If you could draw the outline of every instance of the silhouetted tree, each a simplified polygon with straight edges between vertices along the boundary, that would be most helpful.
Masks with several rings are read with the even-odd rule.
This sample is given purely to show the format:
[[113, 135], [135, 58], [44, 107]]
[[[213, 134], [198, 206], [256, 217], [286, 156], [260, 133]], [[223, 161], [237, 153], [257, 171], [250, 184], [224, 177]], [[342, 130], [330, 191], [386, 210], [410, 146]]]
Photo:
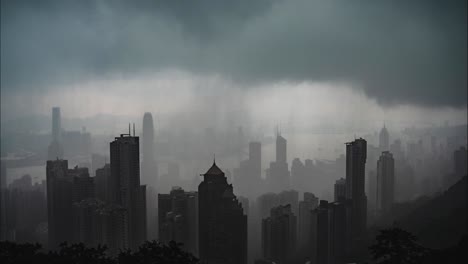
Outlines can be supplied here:
[[191, 264], [200, 264], [197, 258], [181, 249], [180, 245], [173, 241], [168, 244], [162, 244], [156, 241], [147, 241], [136, 251], [126, 250], [122, 251], [115, 259], [106, 254], [107, 247], [103, 246], [99, 246], [95, 248], [85, 246], [83, 243], [73, 244], [62, 243], [57, 251], [45, 252], [40, 244], [19, 244], [12, 242], [4, 241], [0, 243], [0, 263], [31, 264], [29, 263], [66, 264], [115, 264], [119, 263], [152, 264], [174, 264], [178, 263]]
[[33, 260], [38, 260], [38, 262], [46, 259], [47, 255], [41, 252], [42, 248], [41, 244], [34, 244], [30, 243], [20, 244], [8, 241], [2, 241], [0, 244], [0, 263], [16, 263], [21, 264], [32, 263]]
[[421, 263], [423, 259], [430, 251], [426, 248], [418, 244], [416, 237], [409, 232], [395, 226], [388, 229], [381, 230], [376, 239], [376, 243], [369, 247], [375, 261], [380, 264], [406, 264]]
[[84, 264], [112, 264], [116, 261], [107, 256], [106, 253], [107, 247], [99, 245], [97, 248], [87, 247], [82, 243], [72, 244], [69, 245], [67, 242], [61, 244], [58, 252], [51, 251], [48, 255], [50, 263], [65, 264], [65, 263]]
[[199, 263], [198, 259], [191, 254], [183, 251], [178, 243], [172, 241], [167, 244], [163, 244], [159, 242], [152, 240], [154, 241], [147, 241], [141, 246], [140, 246], [138, 251], [133, 252], [129, 250], [121, 252], [118, 257], [119, 263], [124, 264], [131, 264], [135, 263], [142, 264], [176, 264], [180, 263], [189, 264], [194, 264]]

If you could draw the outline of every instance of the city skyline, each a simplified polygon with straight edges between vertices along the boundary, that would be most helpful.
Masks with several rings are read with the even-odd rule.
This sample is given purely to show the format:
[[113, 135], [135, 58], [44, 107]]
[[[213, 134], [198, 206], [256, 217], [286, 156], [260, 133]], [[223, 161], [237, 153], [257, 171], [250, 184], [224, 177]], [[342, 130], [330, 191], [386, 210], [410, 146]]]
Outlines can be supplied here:
[[[289, 169], [287, 154], [287, 140], [280, 132], [276, 132], [274, 159], [265, 170], [265, 178], [261, 177], [262, 146], [260, 142], [243, 140], [241, 131], [238, 144], [245, 144], [248, 151], [247, 160], [239, 161], [239, 169], [226, 177], [213, 156], [213, 166], [203, 175], [205, 179], [198, 185], [198, 191], [186, 192], [177, 185], [177, 178], [171, 178], [172, 188], [170, 194], [157, 190], [162, 181], [158, 180], [158, 171], [152, 170], [146, 185], [139, 185], [144, 176], [139, 174], [147, 159], [140, 157], [140, 141], [134, 125], [128, 124], [128, 130], [109, 143], [109, 162], [93, 159], [92, 168], [97, 168], [96, 172], [89, 173], [87, 167], [77, 166], [70, 170], [67, 160], [56, 158], [47, 162], [47, 201], [49, 230], [47, 236], [48, 248], [52, 249], [62, 241], [84, 242], [88, 245], [109, 244], [111, 255], [123, 248], [135, 249], [148, 237], [153, 237], [166, 244], [171, 240], [184, 243], [183, 248], [210, 263], [231, 263], [230, 261], [249, 263], [255, 260], [289, 263], [300, 256], [322, 263], [342, 263], [346, 260], [362, 258], [357, 254], [362, 248], [370, 221], [374, 224], [394, 210], [396, 191], [395, 167], [392, 153], [388, 149], [393, 149], [400, 161], [405, 159], [398, 147], [399, 139], [392, 139], [385, 125], [376, 139], [376, 147], [361, 138], [345, 143], [345, 156], [338, 157], [335, 166], [345, 169], [329, 191], [334, 192], [334, 197], [317, 198], [313, 193], [304, 191], [304, 200], [299, 202], [299, 192], [295, 188], [303, 188], [316, 179], [310, 178], [320, 166], [319, 162], [306, 159], [304, 164], [299, 158], [293, 158]], [[466, 168], [461, 161], [466, 158], [466, 148], [453, 146], [453, 169], [444, 181], [451, 182], [466, 175]], [[155, 136], [147, 131], [143, 136], [144, 146], [141, 152], [155, 162], [153, 145]], [[24, 177], [11, 183], [8, 189], [24, 188], [31, 189], [31, 177]], [[408, 144], [406, 152], [416, 154], [425, 150], [420, 142]], [[53, 107], [52, 112], [52, 127], [58, 128], [60, 107]], [[6, 219], [5, 238], [15, 239], [16, 229], [10, 230], [12, 224]], [[179, 175], [178, 166], [170, 165], [169, 174], [165, 177]], [[244, 249], [223, 244], [228, 237], [238, 245], [245, 245]], [[229, 224], [235, 232], [230, 235], [220, 227]], [[159, 230], [157, 235], [148, 233], [156, 221]], [[153, 193], [146, 193], [147, 188], [158, 193], [157, 204]], [[49, 141], [57, 143], [57, 129]], [[208, 242], [208, 237], [216, 238], [219, 243]], [[369, 159], [373, 164], [370, 169], [365, 169]], [[280, 247], [285, 238], [288, 247]], [[439, 149], [433, 144], [432, 151], [444, 151]], [[236, 193], [245, 193], [247, 197], [240, 196], [236, 197]], [[377, 185], [371, 189], [366, 189], [365, 185]], [[144, 113], [145, 120], [151, 113]], [[147, 198], [153, 205], [147, 206]], [[260, 188], [253, 192], [252, 188]], [[400, 178], [404, 175], [397, 173]]]
[[0, 258], [7, 263], [75, 263], [300, 264], [464, 263], [468, 241], [468, 34], [468, 4], [467, 0], [363, 1], [202, 0], [192, 1], [142, 0], [129, 1], [99, 0], [64, 1], [0, 0]]

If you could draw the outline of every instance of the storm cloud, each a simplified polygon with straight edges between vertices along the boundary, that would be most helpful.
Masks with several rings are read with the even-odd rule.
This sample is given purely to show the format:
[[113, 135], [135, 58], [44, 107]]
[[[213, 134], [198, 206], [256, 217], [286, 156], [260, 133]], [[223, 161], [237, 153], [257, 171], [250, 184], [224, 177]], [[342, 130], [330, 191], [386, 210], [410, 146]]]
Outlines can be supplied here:
[[15, 1], [1, 0], [1, 79], [2, 93], [9, 94], [21, 91], [47, 91], [63, 84], [76, 83], [89, 79], [100, 79], [117, 74], [125, 76], [174, 69], [202, 75], [218, 75], [238, 83], [243, 87], [268, 87], [268, 83], [310, 81], [347, 83], [358, 88], [382, 105], [407, 104], [435, 107], [465, 107], [467, 102], [467, 1], [294, 1], [222, 1], [216, 0], [184, 1]]

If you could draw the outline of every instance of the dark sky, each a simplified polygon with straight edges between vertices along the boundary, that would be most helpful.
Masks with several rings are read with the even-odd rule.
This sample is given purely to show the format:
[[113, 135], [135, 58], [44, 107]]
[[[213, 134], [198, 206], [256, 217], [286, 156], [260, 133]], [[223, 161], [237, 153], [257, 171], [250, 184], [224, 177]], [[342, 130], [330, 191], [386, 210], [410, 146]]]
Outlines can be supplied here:
[[3, 95], [29, 91], [49, 93], [61, 85], [115, 75], [129, 76], [169, 69], [176, 69], [194, 74], [216, 74], [248, 88], [260, 83], [262, 87], [282, 81], [337, 81], [363, 87], [365, 93], [382, 105], [406, 104], [429, 107], [467, 107], [467, 0], [433, 1], [311, 1], [250, 0], [148, 1], [99, 0], [67, 1], [15, 1], [1, 0], [1, 86]]

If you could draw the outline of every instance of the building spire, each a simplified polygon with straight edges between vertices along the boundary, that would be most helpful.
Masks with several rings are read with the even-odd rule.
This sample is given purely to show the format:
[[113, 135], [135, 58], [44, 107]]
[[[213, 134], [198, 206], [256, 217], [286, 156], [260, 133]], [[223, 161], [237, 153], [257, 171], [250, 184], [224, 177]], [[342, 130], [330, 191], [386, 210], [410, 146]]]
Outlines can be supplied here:
[[215, 156], [215, 154], [213, 154], [213, 165], [216, 165]]

